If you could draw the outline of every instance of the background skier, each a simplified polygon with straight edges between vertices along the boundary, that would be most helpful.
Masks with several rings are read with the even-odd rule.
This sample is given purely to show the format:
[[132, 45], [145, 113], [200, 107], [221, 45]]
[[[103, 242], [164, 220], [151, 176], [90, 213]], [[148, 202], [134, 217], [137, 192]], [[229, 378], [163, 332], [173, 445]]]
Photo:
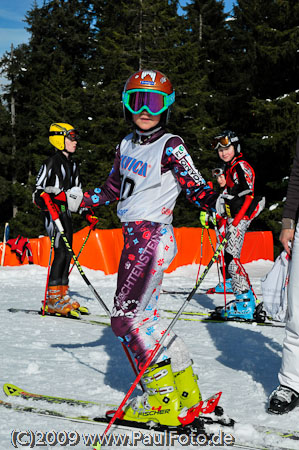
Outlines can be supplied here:
[[261, 212], [265, 205], [265, 197], [255, 196], [255, 174], [253, 168], [244, 158], [242, 154], [239, 139], [233, 131], [225, 130], [218, 136], [214, 137], [213, 148], [218, 151], [219, 158], [224, 162], [224, 169], [226, 184], [223, 192], [219, 198], [217, 204], [217, 213], [222, 216], [227, 217], [227, 229], [229, 229], [235, 218], [238, 217], [239, 221], [237, 226], [233, 228], [224, 252], [225, 265], [231, 279], [231, 287], [236, 298], [220, 311], [222, 317], [232, 318], [236, 317], [250, 320], [254, 320], [255, 308], [256, 307], [254, 294], [251, 288], [248, 275], [240, 262], [240, 257], [245, 235], [253, 219]]
[[72, 245], [73, 232], [71, 212], [77, 212], [83, 197], [78, 164], [71, 159], [76, 150], [78, 135], [73, 126], [67, 123], [54, 123], [50, 125], [49, 136], [49, 140], [55, 149], [55, 153], [46, 160], [42, 165], [37, 176], [35, 190], [33, 196], [33, 201], [43, 212], [45, 227], [50, 239], [55, 235], [54, 248], [54, 257], [48, 280], [47, 309], [49, 313], [58, 313], [64, 315], [75, 315], [74, 310], [81, 308], [82, 312], [86, 312], [86, 308], [80, 306], [78, 302], [72, 300], [68, 294], [69, 276], [68, 278], [71, 255], [56, 228], [54, 223], [43, 199], [43, 193], [48, 193], [59, 211], [59, 217], [64, 229], [68, 242]]
[[[227, 217], [222, 215], [216, 214], [212, 217], [205, 211], [201, 211], [200, 216], [200, 222], [202, 227], [207, 229], [210, 227], [211, 223], [215, 229], [217, 237], [217, 249], [220, 242], [225, 235], [227, 221]], [[212, 175], [216, 180], [222, 193], [226, 185], [226, 181], [224, 167], [218, 167], [212, 170]], [[225, 293], [232, 293], [231, 279], [227, 269], [224, 263], [223, 251], [222, 251], [218, 261], [220, 264], [220, 271], [223, 276], [223, 263], [225, 267]], [[219, 277], [219, 284], [216, 286], [208, 289], [207, 294], [212, 294], [217, 293], [221, 294], [224, 293], [224, 284], [220, 280], [220, 275]], [[218, 201], [222, 201], [221, 198], [218, 197]], [[219, 276], [219, 269], [218, 274]]]

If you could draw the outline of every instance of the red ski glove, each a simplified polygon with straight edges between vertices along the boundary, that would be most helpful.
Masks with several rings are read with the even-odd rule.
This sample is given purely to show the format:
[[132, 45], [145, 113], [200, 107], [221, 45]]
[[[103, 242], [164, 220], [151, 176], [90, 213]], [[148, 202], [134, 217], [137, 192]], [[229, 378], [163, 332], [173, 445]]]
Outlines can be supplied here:
[[96, 224], [99, 222], [99, 218], [97, 216], [96, 217], [92, 211], [92, 214], [86, 214], [86, 220], [90, 223], [90, 227], [91, 229], [95, 229]]
[[59, 218], [59, 211], [57, 205], [56, 205], [53, 203], [51, 198], [50, 195], [45, 192], [44, 192], [39, 196], [42, 197], [46, 205], [51, 216], [53, 220], [54, 221]]

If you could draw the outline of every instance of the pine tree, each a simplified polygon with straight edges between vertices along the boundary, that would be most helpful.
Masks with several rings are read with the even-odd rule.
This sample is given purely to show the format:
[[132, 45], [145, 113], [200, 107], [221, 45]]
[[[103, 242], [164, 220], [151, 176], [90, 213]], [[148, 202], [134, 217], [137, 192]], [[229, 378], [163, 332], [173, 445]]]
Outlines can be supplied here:
[[39, 9], [36, 4], [27, 14], [26, 19], [31, 36], [28, 45], [19, 46], [15, 51], [13, 62], [9, 63], [8, 55], [2, 60], [2, 64], [7, 66], [8, 77], [12, 82], [6, 97], [9, 103], [13, 92], [16, 105], [16, 149], [15, 162], [16, 180], [14, 196], [18, 202], [19, 211], [16, 219], [12, 221], [11, 232], [29, 235], [37, 231], [41, 232], [44, 228], [41, 220], [32, 222], [32, 217], [39, 215], [38, 210], [32, 204], [31, 197], [36, 175], [43, 160], [50, 155], [53, 150], [48, 141], [48, 132], [50, 124], [54, 122], [68, 122], [77, 127], [84, 123], [81, 97], [83, 96], [84, 80], [89, 69], [88, 65], [90, 45], [90, 26], [92, 19], [88, 5], [85, 1], [75, 0], [50, 0]]
[[[234, 66], [237, 73], [233, 73], [233, 82], [230, 90], [233, 108], [232, 121], [243, 136], [246, 151], [255, 168], [259, 187], [267, 199], [267, 206], [278, 205], [275, 211], [276, 216], [281, 218], [282, 200], [286, 193], [286, 185], [285, 178], [290, 172], [298, 130], [298, 80], [299, 58], [298, 50], [299, 36], [298, 26], [299, 16], [299, 3], [295, 0], [270, 0], [266, 2], [259, 0], [239, 0], [238, 4], [234, 9], [234, 16], [235, 20], [231, 22], [231, 27], [234, 38], [232, 43]], [[253, 226], [257, 226], [259, 222], [263, 227], [272, 229], [274, 233], [276, 246], [279, 232], [279, 223], [273, 226], [273, 212], [264, 211], [258, 221], [253, 221]]]
[[225, 69], [226, 48], [229, 44], [229, 33], [225, 23], [226, 15], [223, 11], [223, 3], [215, 0], [192, 0], [184, 9], [185, 28], [181, 53], [182, 57], [179, 67], [180, 78], [179, 87], [181, 96], [178, 100], [182, 109], [182, 116], [178, 122], [186, 135], [186, 140], [199, 156], [194, 160], [200, 162], [203, 166], [207, 165], [210, 170], [209, 160], [216, 160], [210, 151], [210, 143], [212, 138], [225, 121], [226, 102], [221, 100], [224, 96], [219, 87], [223, 79], [223, 73]]
[[[11, 129], [10, 118], [7, 109], [3, 105], [1, 101], [0, 104], [0, 174], [0, 198], [1, 220], [1, 225], [8, 221], [12, 215], [11, 200], [12, 167], [11, 162], [12, 158], [11, 151]], [[0, 225], [0, 232], [2, 236], [4, 229]]]
[[[211, 148], [212, 137], [216, 135], [226, 118], [226, 111], [227, 107], [226, 96], [218, 87], [218, 82], [222, 77], [225, 66], [226, 50], [229, 40], [229, 33], [225, 22], [226, 16], [223, 11], [223, 3], [215, 0], [191, 0], [184, 9], [184, 29], [181, 35], [182, 42], [177, 51], [180, 57], [178, 61], [175, 80], [177, 84], [176, 93], [176, 102], [173, 115], [175, 125], [174, 129], [184, 140], [196, 166], [207, 181], [212, 179], [211, 170], [219, 164], [217, 155]], [[189, 226], [198, 226], [199, 211], [192, 205], [187, 203], [183, 197], [178, 200], [174, 224], [178, 226], [186, 225], [186, 220]]]
[[[90, 67], [89, 77], [85, 93], [86, 97], [85, 107], [90, 117], [88, 136], [90, 150], [89, 157], [84, 162], [84, 171], [90, 174], [88, 182], [88, 187], [93, 187], [105, 181], [111, 169], [115, 152], [115, 147], [131, 130], [131, 126], [124, 121], [121, 99], [122, 92], [126, 81], [131, 74], [140, 69], [156, 69], [164, 72], [171, 78], [170, 68], [174, 67], [172, 62], [175, 58], [175, 48], [179, 35], [176, 31], [178, 17], [177, 12], [178, 1], [133, 0], [129, 3], [124, 1], [111, 3], [101, 0], [95, 0], [93, 6], [96, 19], [94, 26], [94, 52]], [[100, 227], [115, 226], [120, 226], [119, 221], [115, 213], [117, 205], [107, 208], [101, 208], [101, 222]]]

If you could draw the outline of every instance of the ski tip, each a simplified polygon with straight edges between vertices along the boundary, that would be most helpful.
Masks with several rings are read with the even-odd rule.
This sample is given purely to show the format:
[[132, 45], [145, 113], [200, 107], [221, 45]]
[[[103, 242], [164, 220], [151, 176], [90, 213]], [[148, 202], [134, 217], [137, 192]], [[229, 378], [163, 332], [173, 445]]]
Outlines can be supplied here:
[[20, 388], [10, 383], [5, 383], [3, 386], [3, 390], [6, 396], [17, 396], [21, 395], [21, 391], [22, 392]]
[[74, 319], [79, 319], [81, 318], [81, 314], [80, 311], [76, 310], [72, 310], [68, 313], [67, 317]]
[[84, 306], [80, 306], [79, 308], [79, 312], [83, 315], [90, 315], [90, 312], [88, 308]]

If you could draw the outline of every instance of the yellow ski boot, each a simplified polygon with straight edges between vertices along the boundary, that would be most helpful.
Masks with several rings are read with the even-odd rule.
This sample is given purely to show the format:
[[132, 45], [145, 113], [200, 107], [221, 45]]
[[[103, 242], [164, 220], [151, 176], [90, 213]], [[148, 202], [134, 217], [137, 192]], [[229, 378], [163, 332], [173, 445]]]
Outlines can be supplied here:
[[178, 392], [180, 396], [180, 400], [183, 407], [189, 408], [199, 403], [202, 399], [202, 398], [197, 382], [198, 376], [193, 373], [192, 364], [182, 371], [174, 372], [174, 377]]
[[181, 409], [180, 398], [175, 383], [173, 373], [171, 368], [170, 359], [157, 363], [147, 369], [143, 375], [142, 380], [146, 387], [147, 392], [141, 396], [134, 399], [125, 407], [122, 418], [124, 420], [146, 423], [152, 421], [163, 425], [172, 426], [178, 426], [182, 424], [178, 419]]

